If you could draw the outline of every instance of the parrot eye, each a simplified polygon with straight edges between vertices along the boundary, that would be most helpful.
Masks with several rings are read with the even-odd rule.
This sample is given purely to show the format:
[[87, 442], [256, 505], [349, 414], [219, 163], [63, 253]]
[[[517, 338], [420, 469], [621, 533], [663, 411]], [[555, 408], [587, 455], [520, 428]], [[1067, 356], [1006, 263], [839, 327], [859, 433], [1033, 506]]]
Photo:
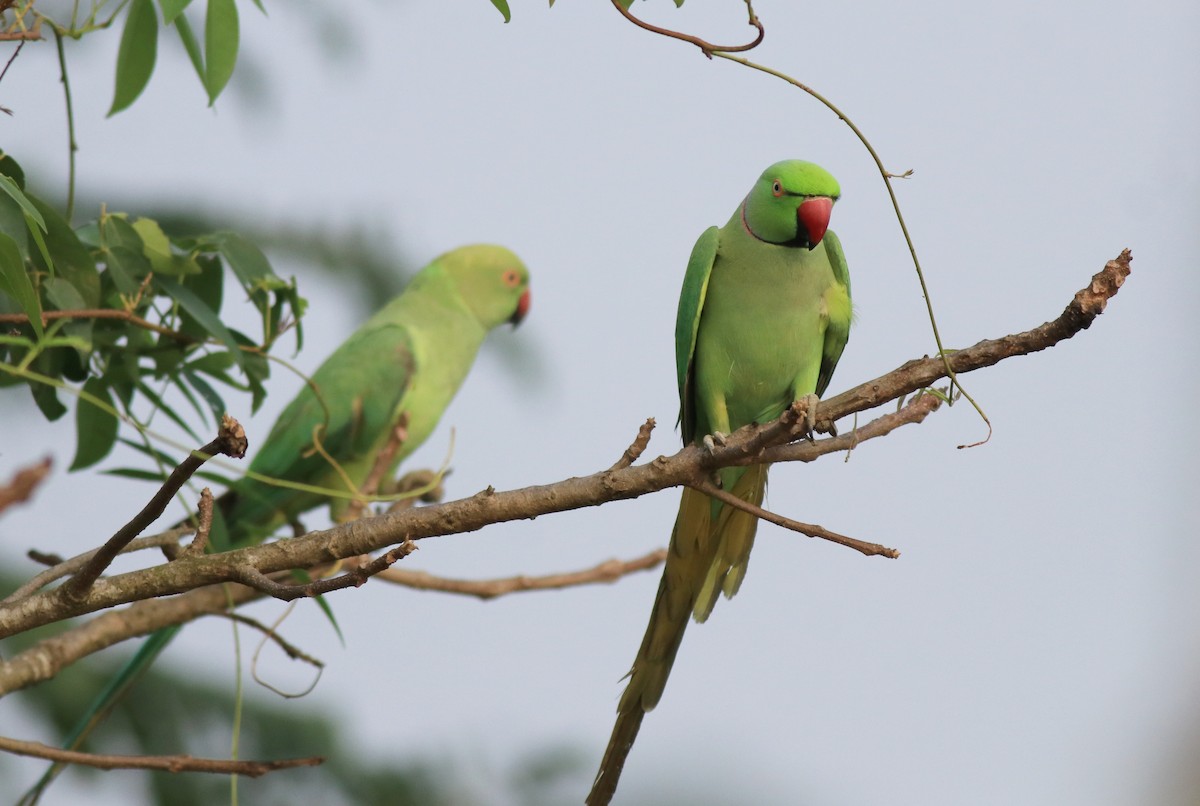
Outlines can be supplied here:
[[779, 179], [775, 179], [772, 184], [772, 191], [774, 196], [778, 198], [784, 195], [783, 185]]
[[508, 286], [514, 288], [520, 284], [520, 274], [515, 270], [511, 269], [506, 271], [505, 271], [502, 277], [504, 283]]

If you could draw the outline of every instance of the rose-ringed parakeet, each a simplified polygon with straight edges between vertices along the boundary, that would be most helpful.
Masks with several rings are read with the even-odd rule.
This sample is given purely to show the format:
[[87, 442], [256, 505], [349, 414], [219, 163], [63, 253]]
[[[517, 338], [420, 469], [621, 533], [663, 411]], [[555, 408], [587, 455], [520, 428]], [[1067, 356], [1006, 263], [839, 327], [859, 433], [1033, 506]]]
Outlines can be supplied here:
[[[727, 434], [747, 424], [772, 421], [797, 399], [823, 394], [847, 341], [852, 316], [848, 269], [840, 243], [828, 226], [832, 208], [840, 193], [836, 180], [823, 168], [808, 162], [788, 160], [767, 167], [723, 228], [711, 227], [699, 237], [689, 260], [679, 303], [675, 334], [681, 429], [684, 444], [704, 443], [709, 436]], [[648, 626], [619, 704], [617, 720], [587, 803], [591, 806], [609, 803], [644, 714], [658, 704], [690, 616], [701, 622], [708, 618], [720, 593], [732, 598], [744, 579], [758, 519], [685, 487], [671, 539], [667, 560]], [[766, 488], [767, 465], [724, 468], [718, 472], [720, 487], [745, 501], [761, 506]]]
[[[502, 323], [518, 324], [529, 311], [529, 271], [511, 250], [495, 245], [471, 245], [444, 253], [420, 271], [403, 292], [369, 319], [324, 362], [279, 417], [250, 464], [250, 470], [261, 475], [349, 493], [360, 489], [403, 416], [405, 437], [389, 468], [389, 473], [428, 438], [467, 375], [487, 334]], [[246, 476], [216, 501], [221, 528], [214, 524], [212, 547], [218, 551], [260, 542], [281, 525], [330, 500], [335, 520], [350, 501], [268, 484]], [[104, 715], [126, 689], [152, 662], [180, 629], [177, 625], [154, 633], [98, 698], [66, 744], [73, 747]]]

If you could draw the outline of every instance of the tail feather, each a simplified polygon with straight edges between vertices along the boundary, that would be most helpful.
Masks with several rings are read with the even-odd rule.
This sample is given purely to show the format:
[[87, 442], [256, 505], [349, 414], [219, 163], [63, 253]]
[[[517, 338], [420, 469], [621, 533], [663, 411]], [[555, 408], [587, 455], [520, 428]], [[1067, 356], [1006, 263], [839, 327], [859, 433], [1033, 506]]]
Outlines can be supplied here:
[[[745, 576], [756, 532], [758, 519], [749, 513], [724, 505], [716, 517], [712, 530], [715, 551], [704, 581], [694, 603], [694, 618], [701, 624], [709, 617], [721, 592], [729, 599], [737, 593]], [[731, 489], [732, 495], [760, 507], [765, 495], [768, 465], [753, 465], [746, 468]]]
[[[661, 697], [691, 614], [700, 622], [707, 618], [721, 589], [732, 597], [744, 577], [757, 523], [756, 517], [727, 506], [716, 506], [710, 497], [689, 488], [684, 490], [665, 567], [647, 628], [628, 678], [628, 683], [619, 703], [617, 719], [593, 786], [586, 800], [587, 806], [604, 806], [610, 802], [645, 713], [655, 708]], [[756, 504], [762, 503], [766, 480], [766, 466], [750, 466], [733, 487], [733, 494]]]

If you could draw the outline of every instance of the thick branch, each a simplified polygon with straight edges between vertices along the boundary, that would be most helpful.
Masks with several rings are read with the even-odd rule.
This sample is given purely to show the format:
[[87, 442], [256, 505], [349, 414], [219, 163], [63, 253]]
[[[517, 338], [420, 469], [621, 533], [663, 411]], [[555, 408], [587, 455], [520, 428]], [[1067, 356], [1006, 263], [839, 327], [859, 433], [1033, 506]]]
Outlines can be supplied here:
[[45, 759], [63, 763], [79, 764], [105, 770], [122, 769], [145, 769], [172, 772], [199, 772], [223, 774], [233, 774], [257, 778], [274, 771], [304, 767], [318, 766], [324, 762], [323, 757], [314, 757], [265, 761], [248, 761], [196, 758], [186, 755], [146, 756], [95, 754], [61, 749], [40, 743], [0, 737], [0, 750], [15, 754]]
[[[777, 422], [742, 429], [727, 440], [726, 445], [711, 452], [693, 447], [631, 467], [500, 493], [490, 488], [470, 498], [376, 517], [295, 538], [219, 554], [181, 558], [168, 564], [98, 580], [81, 600], [71, 600], [59, 589], [43, 591], [16, 602], [0, 604], [0, 638], [52, 622], [138, 600], [169, 595], [220, 582], [239, 579], [247, 566], [263, 573], [302, 568], [368, 553], [408, 540], [474, 531], [490, 524], [527, 518], [630, 498], [689, 483], [698, 474], [722, 466], [770, 461], [807, 461], [833, 451], [844, 450], [909, 422], [919, 422], [914, 406], [927, 415], [932, 404], [925, 395], [906, 405], [907, 415], [887, 414], [852, 433], [808, 443], [789, 444], [799, 416], [795, 408]], [[1081, 290], [1058, 318], [1028, 331], [980, 343], [952, 354], [950, 362], [957, 373], [989, 366], [1011, 357], [1043, 350], [1089, 327], [1130, 272], [1128, 250], [1097, 274], [1086, 289]], [[817, 410], [818, 427], [928, 387], [946, 374], [941, 358], [925, 358], [909, 362], [890, 373], [822, 402]], [[4, 664], [0, 664], [0, 681], [4, 675]]]

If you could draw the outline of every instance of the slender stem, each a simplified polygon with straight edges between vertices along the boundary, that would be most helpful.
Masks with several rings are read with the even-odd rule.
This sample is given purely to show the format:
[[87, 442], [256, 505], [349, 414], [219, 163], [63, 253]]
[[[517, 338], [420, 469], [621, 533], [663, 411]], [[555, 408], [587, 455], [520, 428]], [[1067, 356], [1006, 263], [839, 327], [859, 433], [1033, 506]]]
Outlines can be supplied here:
[[78, 149], [75, 133], [72, 98], [63, 43], [63, 34], [54, 26], [56, 46], [66, 105], [69, 146], [69, 169], [68, 188], [65, 215], [66, 221], [70, 222], [73, 215], [76, 179], [76, 167], [75, 154]]
[[959, 381], [951, 366], [949, 357], [943, 345], [933, 308], [929, 291], [912, 238], [902, 213], [892, 182], [896, 175], [888, 171], [871, 143], [851, 119], [827, 98], [812, 88], [783, 73], [741, 57], [734, 56], [715, 50], [712, 55], [735, 62], [778, 78], [802, 90], [824, 105], [835, 114], [850, 128], [870, 154], [884, 182], [915, 267], [926, 305], [929, 319], [939, 355], [942, 359], [952, 386], [957, 386], [961, 393], [972, 405], [988, 427], [988, 435], [982, 441], [966, 445], [959, 445], [958, 448], [972, 447], [985, 443], [990, 439], [992, 431], [990, 420], [979, 404], [965, 389]]

